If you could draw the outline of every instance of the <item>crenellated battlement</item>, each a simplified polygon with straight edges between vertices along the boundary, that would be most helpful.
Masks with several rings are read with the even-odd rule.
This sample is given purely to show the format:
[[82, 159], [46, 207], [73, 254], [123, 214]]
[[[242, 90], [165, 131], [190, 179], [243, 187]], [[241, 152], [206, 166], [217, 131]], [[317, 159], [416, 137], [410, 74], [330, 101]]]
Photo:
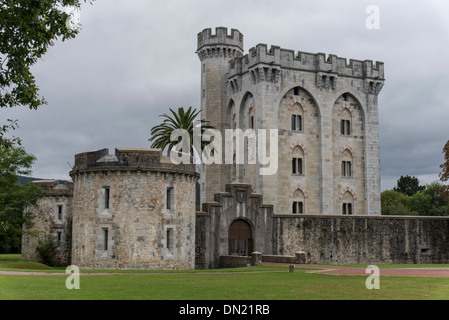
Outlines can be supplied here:
[[234, 46], [238, 48], [243, 51], [243, 34], [236, 29], [231, 29], [231, 34], [228, 34], [228, 29], [225, 27], [217, 27], [215, 30], [215, 34], [213, 34], [211, 28], [204, 29], [202, 32], [198, 33], [198, 50], [202, 49], [205, 46], [222, 46], [220, 45]]
[[232, 59], [243, 55], [243, 35], [237, 29], [231, 29], [231, 34], [228, 34], [228, 29], [224, 27], [216, 27], [214, 35], [211, 28], [205, 29], [202, 32], [198, 33], [198, 45], [197, 54], [202, 62], [205, 58], [218, 57], [224, 57]]
[[150, 148], [116, 148], [114, 154], [109, 154], [109, 149], [103, 149], [84, 152], [75, 155], [75, 165], [70, 174], [74, 174], [91, 171], [112, 171], [116, 170], [139, 171], [151, 171], [178, 172], [187, 174], [196, 175], [195, 164], [175, 164], [171, 162], [170, 157], [162, 156], [162, 150]]
[[250, 71], [260, 64], [273, 67], [321, 73], [330, 74], [337, 76], [343, 76], [367, 79], [384, 80], [384, 62], [379, 62], [373, 63], [373, 60], [360, 60], [350, 59], [348, 63], [346, 58], [342, 58], [335, 55], [328, 55], [321, 53], [309, 53], [300, 51], [296, 52], [292, 50], [284, 49], [277, 46], [271, 46], [269, 50], [266, 44], [258, 44], [257, 46], [250, 49], [248, 54], [234, 59], [229, 62], [229, 71], [228, 78], [245, 73]]

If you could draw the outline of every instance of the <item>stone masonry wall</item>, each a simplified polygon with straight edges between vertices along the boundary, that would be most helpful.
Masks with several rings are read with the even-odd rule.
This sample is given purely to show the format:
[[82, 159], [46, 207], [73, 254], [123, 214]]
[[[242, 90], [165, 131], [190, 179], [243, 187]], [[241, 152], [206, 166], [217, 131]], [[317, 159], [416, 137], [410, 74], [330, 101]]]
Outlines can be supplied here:
[[319, 264], [396, 264], [449, 263], [449, 217], [405, 217], [383, 216], [300, 216], [275, 215], [273, 219], [273, 250], [276, 255], [293, 255], [300, 250], [305, 252], [307, 262]]
[[81, 154], [75, 157], [81, 161], [75, 163], [75, 168], [71, 175], [74, 181], [73, 240], [72, 263], [82, 268], [105, 269], [193, 269], [195, 253], [195, 193], [198, 176], [193, 167], [182, 167], [171, 164], [169, 159], [160, 156], [160, 150], [148, 149], [117, 149], [115, 156], [104, 152], [96, 152], [97, 156], [87, 161], [91, 155]]
[[71, 249], [72, 219], [72, 205], [73, 183], [65, 180], [65, 184], [59, 184], [57, 180], [40, 180], [32, 182], [46, 190], [46, 196], [38, 200], [38, 207], [34, 207], [29, 209], [33, 216], [33, 220], [34, 226], [30, 229], [25, 229], [22, 241], [21, 255], [23, 260], [40, 261], [36, 249], [39, 243], [39, 239], [48, 234], [53, 236], [58, 245], [55, 258], [54, 264], [59, 265], [66, 265], [70, 264]]

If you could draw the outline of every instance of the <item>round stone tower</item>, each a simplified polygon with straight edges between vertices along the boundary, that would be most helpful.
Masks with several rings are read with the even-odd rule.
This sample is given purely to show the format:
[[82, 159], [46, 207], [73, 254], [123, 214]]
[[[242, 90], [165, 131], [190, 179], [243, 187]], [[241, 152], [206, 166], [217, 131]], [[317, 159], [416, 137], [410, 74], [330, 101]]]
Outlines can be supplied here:
[[[198, 34], [198, 46], [197, 53], [201, 63], [201, 99], [202, 119], [206, 119], [213, 126], [220, 131], [223, 138], [226, 126], [227, 96], [227, 75], [229, 68], [229, 62], [236, 57], [242, 57], [243, 53], [243, 35], [237, 29], [231, 29], [231, 34], [228, 36], [228, 29], [223, 27], [217, 27], [214, 35], [211, 29], [205, 29]], [[222, 192], [226, 181], [222, 181], [227, 174], [222, 170], [230, 169], [226, 166], [213, 164], [214, 165], [201, 165], [201, 202], [208, 202], [213, 201], [215, 193]], [[224, 162], [224, 153], [223, 155], [223, 164]]]
[[74, 168], [70, 173], [74, 183], [72, 251], [72, 264], [82, 268], [97, 269], [193, 269], [195, 254], [195, 199], [196, 183], [199, 177], [193, 165], [176, 165], [171, 162], [169, 157], [163, 157], [160, 149], [116, 149], [114, 154], [109, 154], [108, 149], [80, 153], [76, 155]]

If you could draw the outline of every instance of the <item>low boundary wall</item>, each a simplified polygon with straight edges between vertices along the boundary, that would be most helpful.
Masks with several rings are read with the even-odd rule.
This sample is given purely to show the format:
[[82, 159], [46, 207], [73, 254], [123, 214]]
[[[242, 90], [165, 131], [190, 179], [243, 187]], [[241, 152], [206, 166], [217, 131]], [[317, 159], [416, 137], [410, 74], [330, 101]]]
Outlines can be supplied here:
[[305, 253], [305, 262], [315, 264], [400, 264], [449, 263], [449, 217], [391, 216], [337, 216], [273, 215], [273, 255], [293, 255], [300, 250]]

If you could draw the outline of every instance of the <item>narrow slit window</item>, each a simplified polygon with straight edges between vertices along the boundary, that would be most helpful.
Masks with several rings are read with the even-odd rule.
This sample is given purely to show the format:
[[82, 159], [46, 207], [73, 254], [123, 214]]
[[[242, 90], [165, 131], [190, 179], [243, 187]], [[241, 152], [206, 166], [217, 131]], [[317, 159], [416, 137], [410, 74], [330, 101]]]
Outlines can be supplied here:
[[110, 189], [109, 187], [105, 187], [104, 190], [104, 205], [105, 209], [109, 209], [110, 208], [109, 204], [110, 200]]
[[103, 244], [103, 248], [106, 252], [108, 249], [108, 229], [106, 228], [104, 229], [103, 230], [104, 241]]
[[63, 207], [62, 205], [58, 205], [58, 209], [56, 210], [58, 210], [57, 215], [58, 213], [58, 220], [62, 220]]
[[57, 246], [60, 246], [61, 245], [62, 237], [62, 232], [58, 231], [57, 234]]
[[174, 233], [173, 228], [167, 228], [166, 234], [167, 248], [170, 252], [171, 253], [175, 252], [174, 251]]
[[168, 210], [172, 210], [173, 202], [173, 187], [168, 187], [166, 193], [166, 207]]

